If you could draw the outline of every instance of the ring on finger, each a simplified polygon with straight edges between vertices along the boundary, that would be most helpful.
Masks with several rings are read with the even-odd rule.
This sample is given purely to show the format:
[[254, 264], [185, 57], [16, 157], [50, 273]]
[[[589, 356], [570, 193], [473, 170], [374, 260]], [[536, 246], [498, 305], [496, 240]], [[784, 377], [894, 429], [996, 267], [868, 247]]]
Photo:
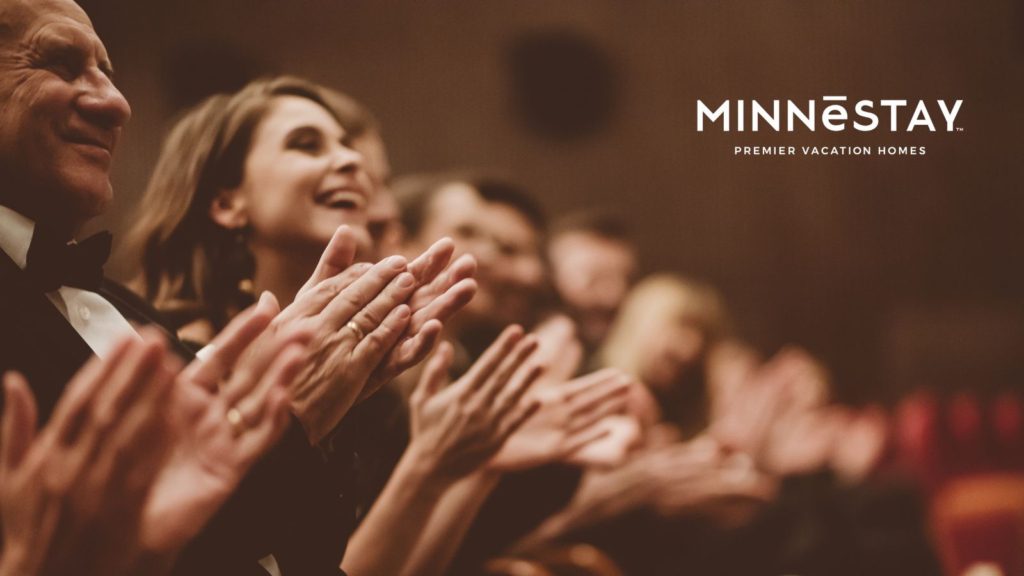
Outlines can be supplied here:
[[246, 431], [248, 427], [240, 410], [235, 407], [231, 407], [226, 414], [226, 418], [232, 429], [233, 436], [237, 437]]
[[353, 321], [348, 321], [345, 326], [345, 327], [353, 332], [355, 336], [357, 341], [361, 341], [365, 336], [365, 334], [358, 324]]

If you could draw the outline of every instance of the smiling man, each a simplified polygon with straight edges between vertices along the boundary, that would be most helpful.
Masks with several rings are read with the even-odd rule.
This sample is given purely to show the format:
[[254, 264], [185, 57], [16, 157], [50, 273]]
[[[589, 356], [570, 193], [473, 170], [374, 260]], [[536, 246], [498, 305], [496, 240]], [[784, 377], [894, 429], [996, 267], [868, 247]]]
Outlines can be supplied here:
[[121, 130], [131, 115], [130, 106], [111, 81], [112, 68], [104, 46], [96, 35], [86, 14], [74, 3], [58, 0], [36, 0], [29, 2], [13, 0], [0, 3], [0, 175], [4, 184], [0, 192], [0, 202], [41, 224], [53, 226], [69, 240], [85, 221], [100, 214], [112, 198], [109, 176], [112, 154]]

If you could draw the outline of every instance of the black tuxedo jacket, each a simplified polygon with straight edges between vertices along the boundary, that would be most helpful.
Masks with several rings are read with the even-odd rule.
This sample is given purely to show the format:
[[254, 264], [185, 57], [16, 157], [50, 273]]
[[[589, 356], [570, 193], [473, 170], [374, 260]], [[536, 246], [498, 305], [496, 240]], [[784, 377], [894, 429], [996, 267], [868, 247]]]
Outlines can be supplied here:
[[[265, 555], [274, 554], [284, 574], [337, 574], [354, 511], [340, 492], [337, 478], [329, 473], [318, 450], [310, 446], [297, 422], [292, 423], [281, 442], [253, 468], [228, 502], [198, 538], [183, 553], [174, 573], [196, 575], [267, 574], [256, 563]], [[26, 376], [36, 397], [41, 427], [48, 419], [66, 384], [92, 355], [92, 351], [47, 297], [28, 283], [22, 270], [0, 249], [0, 371], [17, 370]], [[133, 323], [158, 325], [166, 332], [175, 352], [189, 361], [193, 354], [176, 338], [155, 310], [127, 289], [107, 281], [99, 292]]]

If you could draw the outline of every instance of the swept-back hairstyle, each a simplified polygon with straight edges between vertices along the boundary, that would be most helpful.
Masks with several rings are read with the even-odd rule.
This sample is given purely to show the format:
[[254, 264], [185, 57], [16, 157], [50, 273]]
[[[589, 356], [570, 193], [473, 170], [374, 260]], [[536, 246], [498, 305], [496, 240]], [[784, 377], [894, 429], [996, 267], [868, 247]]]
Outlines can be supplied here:
[[532, 196], [519, 186], [504, 178], [480, 171], [470, 170], [456, 170], [445, 172], [407, 175], [397, 179], [392, 185], [392, 189], [400, 205], [404, 230], [411, 237], [418, 236], [429, 217], [429, 211], [433, 200], [441, 189], [453, 184], [465, 184], [472, 188], [487, 202], [507, 205], [522, 215], [541, 237], [546, 234], [547, 222], [542, 208]]
[[220, 191], [238, 187], [243, 181], [245, 164], [256, 128], [266, 115], [277, 96], [297, 96], [313, 101], [329, 112], [353, 139], [376, 128], [376, 122], [366, 109], [350, 98], [304, 79], [288, 76], [255, 80], [233, 95], [215, 94], [183, 114], [164, 141], [158, 161], [143, 196], [136, 221], [129, 235], [130, 245], [141, 249], [142, 269], [135, 286], [178, 327], [199, 318], [209, 320], [217, 331], [239, 310], [253, 301], [251, 292], [240, 288], [240, 283], [251, 276], [254, 265], [243, 234], [219, 226], [209, 217], [209, 208]]

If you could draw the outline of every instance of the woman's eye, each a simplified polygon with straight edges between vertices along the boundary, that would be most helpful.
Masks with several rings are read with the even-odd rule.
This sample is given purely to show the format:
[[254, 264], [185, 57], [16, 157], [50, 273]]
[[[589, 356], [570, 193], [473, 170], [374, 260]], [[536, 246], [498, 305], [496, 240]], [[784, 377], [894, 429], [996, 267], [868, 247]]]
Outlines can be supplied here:
[[300, 138], [292, 141], [290, 145], [291, 148], [306, 152], [317, 152], [321, 147], [319, 139], [314, 138]]

